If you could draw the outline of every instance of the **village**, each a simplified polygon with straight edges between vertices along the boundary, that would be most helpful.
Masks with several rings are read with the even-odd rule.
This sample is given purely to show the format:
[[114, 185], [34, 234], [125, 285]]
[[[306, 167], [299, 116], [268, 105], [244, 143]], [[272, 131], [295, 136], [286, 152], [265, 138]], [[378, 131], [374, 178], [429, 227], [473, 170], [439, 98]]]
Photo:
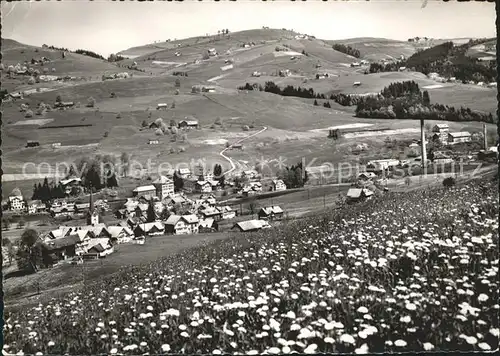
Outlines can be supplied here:
[[[278, 224], [288, 217], [286, 211], [278, 205], [263, 206], [258, 209], [252, 206], [244, 212], [235, 205], [236, 198], [229, 199], [221, 194], [224, 189], [231, 189], [235, 197], [247, 200], [267, 192], [286, 193], [287, 186], [282, 178], [265, 179], [255, 170], [248, 170], [227, 178], [221, 173], [222, 167], [215, 168], [212, 174], [203, 165], [199, 164], [192, 169], [188, 168], [171, 169], [145, 185], [136, 186], [131, 196], [114, 199], [111, 205], [107, 199], [94, 199], [92, 189], [86, 195], [81, 178], [73, 176], [58, 181], [62, 197], [44, 202], [37, 200], [26, 200], [20, 190], [15, 188], [3, 205], [4, 211], [24, 215], [50, 215], [54, 220], [66, 223], [42, 234], [45, 251], [52, 266], [58, 263], [80, 264], [85, 260], [99, 259], [115, 252], [114, 246], [118, 244], [145, 244], [151, 237], [166, 238], [170, 235], [181, 235], [227, 231], [244, 232], [254, 232]], [[350, 204], [371, 199], [378, 192], [386, 192], [389, 188], [384, 183], [394, 170], [422, 166], [421, 145], [419, 140], [408, 147], [407, 160], [385, 159], [370, 160], [356, 176], [347, 180], [351, 185], [341, 202]], [[426, 143], [437, 142], [443, 150], [434, 152], [432, 159], [426, 159], [427, 165], [447, 167], [463, 157], [444, 153], [446, 148], [471, 141], [471, 134], [467, 132], [449, 132], [448, 124], [436, 124], [427, 136]], [[496, 146], [477, 152], [477, 157], [469, 156], [470, 161], [486, 155], [497, 157]], [[197, 125], [196, 121], [183, 121], [183, 125]], [[329, 137], [340, 134], [330, 132]], [[86, 201], [78, 196], [88, 196]], [[107, 214], [106, 223], [102, 215]], [[4, 257], [4, 264], [10, 259]], [[483, 147], [488, 147], [486, 140]]]

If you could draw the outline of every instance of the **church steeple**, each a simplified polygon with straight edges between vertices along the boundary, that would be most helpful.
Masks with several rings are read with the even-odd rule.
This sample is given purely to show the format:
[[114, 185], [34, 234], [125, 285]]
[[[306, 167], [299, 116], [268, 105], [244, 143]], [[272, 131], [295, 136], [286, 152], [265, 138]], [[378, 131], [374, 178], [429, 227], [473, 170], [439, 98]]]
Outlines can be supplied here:
[[94, 210], [93, 201], [92, 190], [92, 186], [90, 183], [90, 190], [89, 207], [89, 212], [92, 214]]
[[92, 187], [92, 185], [90, 185], [90, 189], [89, 206], [89, 210], [87, 214], [87, 224], [90, 225], [95, 225], [100, 223], [100, 218], [99, 213], [95, 210], [93, 202]]

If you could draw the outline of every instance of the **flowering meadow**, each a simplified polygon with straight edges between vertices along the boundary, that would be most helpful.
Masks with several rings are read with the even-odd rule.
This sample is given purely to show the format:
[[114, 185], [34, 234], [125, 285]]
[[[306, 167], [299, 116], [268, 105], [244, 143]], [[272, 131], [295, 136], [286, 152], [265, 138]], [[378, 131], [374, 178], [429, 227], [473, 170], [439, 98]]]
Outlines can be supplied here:
[[250, 355], [259, 354], [340, 352], [359, 353], [444, 350], [481, 351], [496, 350], [499, 337], [498, 314], [498, 181], [478, 180], [465, 185], [386, 195], [373, 201], [283, 224], [279, 227], [202, 246], [144, 266], [129, 268], [65, 296], [20, 312], [5, 314], [4, 353], [22, 354], [116, 354], [131, 355], [181, 353], [202, 353]]

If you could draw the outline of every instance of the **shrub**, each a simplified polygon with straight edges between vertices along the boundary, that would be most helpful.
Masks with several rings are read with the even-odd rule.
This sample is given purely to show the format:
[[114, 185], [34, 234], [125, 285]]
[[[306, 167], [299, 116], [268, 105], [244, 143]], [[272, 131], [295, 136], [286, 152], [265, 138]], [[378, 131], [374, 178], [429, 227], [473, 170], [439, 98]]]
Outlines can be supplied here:
[[183, 147], [180, 147], [179, 150], [179, 152], [184, 152], [187, 150]]
[[174, 94], [177, 95], [181, 94], [179, 93], [181, 92], [177, 89], [176, 89]]
[[162, 130], [160, 129], [162, 128], [159, 128], [155, 130], [155, 135], [159, 136], [163, 136], [164, 134]]
[[107, 131], [106, 131], [103, 136], [105, 137], [105, 138], [109, 136], [109, 132]]
[[169, 154], [174, 154], [176, 151], [172, 146], [169, 151], [171, 153]]
[[116, 117], [117, 119], [121, 119], [121, 114], [119, 113], [117, 113]]
[[34, 77], [30, 77], [28, 80], [28, 84], [30, 85], [34, 85], [35, 83], [35, 79]]
[[204, 60], [208, 60], [209, 58], [209, 56], [208, 52], [206, 52], [202, 55], [202, 59]]
[[249, 131], [249, 126], [247, 125], [245, 125], [242, 127], [243, 131]]
[[28, 118], [34, 117], [33, 116], [33, 112], [32, 110], [28, 110], [25, 112], [25, 116], [23, 117]]
[[147, 127], [148, 125], [149, 124], [145, 121], [147, 120], [143, 120], [141, 124], [142, 127]]
[[456, 182], [455, 178], [451, 177], [448, 177], [443, 180], [443, 186], [448, 187], [454, 186], [456, 183]]
[[54, 73], [55, 71], [56, 73], [56, 69], [54, 68], [52, 68], [51, 71], [52, 72]]

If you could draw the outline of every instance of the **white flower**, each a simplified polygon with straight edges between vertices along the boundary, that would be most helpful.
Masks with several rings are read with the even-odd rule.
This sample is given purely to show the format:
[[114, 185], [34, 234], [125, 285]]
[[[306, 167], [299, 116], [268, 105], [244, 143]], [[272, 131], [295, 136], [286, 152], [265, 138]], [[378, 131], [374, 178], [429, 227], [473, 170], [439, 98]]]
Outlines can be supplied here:
[[369, 351], [368, 345], [366, 343], [364, 344], [359, 348], [355, 349], [354, 353], [357, 354], [367, 354]]
[[184, 331], [184, 333], [183, 331], [180, 335], [185, 338], [189, 338], [189, 334], [188, 333]]
[[358, 312], [363, 314], [368, 313], [368, 309], [367, 308], [362, 306], [363, 307], [359, 307], [357, 310]]
[[272, 347], [266, 351], [268, 351], [268, 353], [273, 354], [278, 354], [282, 351], [278, 348], [276, 347]]
[[334, 344], [335, 342], [335, 340], [333, 338], [329, 337], [325, 337], [324, 340], [325, 343], [330, 344]]
[[288, 354], [291, 352], [291, 348], [288, 346], [283, 346], [281, 351], [283, 352], [281, 353]]
[[496, 337], [498, 337], [500, 335], [500, 331], [499, 328], [493, 328], [489, 330], [490, 334], [491, 334]]
[[306, 349], [304, 349], [304, 353], [307, 354], [312, 354], [316, 353], [316, 350], [318, 346], [315, 344], [310, 344], [312, 345], [308, 345]]
[[480, 294], [478, 297], [478, 301], [480, 302], [484, 302], [488, 300], [490, 298], [485, 294]]
[[402, 317], [400, 318], [400, 322], [406, 323], [410, 323], [411, 321], [411, 317], [407, 315], [407, 316]]
[[55, 344], [53, 341], [49, 341], [48, 344], [49, 347], [56, 345]]
[[465, 337], [467, 338], [465, 339], [468, 344], [472, 345], [476, 344], [478, 340], [477, 339], [476, 337], [472, 336], [467, 336], [469, 337]]
[[110, 354], [115, 354], [119, 351], [115, 348], [114, 348], [110, 350]]
[[406, 305], [406, 309], [410, 310], [411, 311], [417, 310], [416, 309], [416, 305], [412, 303], [407, 303]]
[[484, 342], [478, 344], [479, 348], [481, 348], [483, 350], [491, 350], [491, 349], [490, 345]]
[[348, 334], [344, 334], [340, 336], [340, 341], [344, 343], [353, 344], [355, 343], [355, 341], [354, 337]]
[[212, 351], [212, 355], [213, 354], [219, 355], [223, 353], [219, 350], [217, 349], [216, 349]]
[[301, 329], [301, 326], [297, 324], [293, 324], [290, 326], [290, 330], [292, 331], [296, 331]]
[[247, 352], [247, 355], [258, 355], [259, 353], [259, 351], [257, 350], [251, 350]]
[[434, 345], [431, 343], [427, 342], [423, 344], [423, 346], [424, 350], [429, 351], [434, 349]]
[[405, 347], [407, 344], [407, 342], [403, 340], [399, 339], [394, 342], [395, 346], [400, 347]]
[[286, 315], [287, 318], [292, 319], [296, 319], [296, 315], [293, 311], [289, 311]]

